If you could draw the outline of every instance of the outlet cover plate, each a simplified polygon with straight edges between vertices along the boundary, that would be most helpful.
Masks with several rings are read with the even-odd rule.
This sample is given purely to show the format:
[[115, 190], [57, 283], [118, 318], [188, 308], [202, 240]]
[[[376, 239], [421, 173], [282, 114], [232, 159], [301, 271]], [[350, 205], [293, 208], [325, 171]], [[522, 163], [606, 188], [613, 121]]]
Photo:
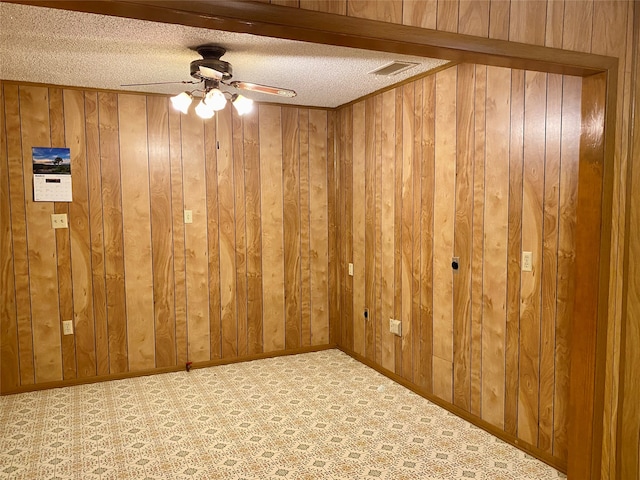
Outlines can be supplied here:
[[65, 320], [67, 321], [63, 321], [63, 334], [66, 335], [72, 335], [73, 333], [73, 321], [71, 320]]
[[398, 336], [402, 336], [402, 325], [401, 321], [393, 319], [390, 319], [390, 332]]
[[185, 224], [189, 224], [193, 223], [192, 210], [184, 210], [184, 222]]
[[62, 213], [64, 214], [51, 214], [51, 225], [53, 229], [68, 228], [68, 223], [67, 214]]
[[523, 251], [522, 254], [522, 271], [527, 272], [531, 272], [532, 270], [532, 252], [528, 251]]

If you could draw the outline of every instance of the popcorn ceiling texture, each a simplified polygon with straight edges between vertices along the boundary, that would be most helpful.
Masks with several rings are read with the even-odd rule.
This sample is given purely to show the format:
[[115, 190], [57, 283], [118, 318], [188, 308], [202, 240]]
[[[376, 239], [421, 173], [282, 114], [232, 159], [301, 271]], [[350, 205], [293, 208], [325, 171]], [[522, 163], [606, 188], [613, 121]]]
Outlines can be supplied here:
[[[0, 79], [94, 88], [141, 91], [153, 93], [176, 94], [191, 86], [173, 85], [122, 87], [121, 84], [191, 80], [188, 63], [201, 57], [189, 48], [206, 43], [216, 43], [226, 48], [227, 52], [222, 59], [232, 64], [234, 72], [233, 79], [294, 89], [299, 95], [289, 99], [254, 93], [247, 95], [255, 100], [323, 107], [336, 107], [420, 73], [428, 71], [448, 62], [443, 60], [286, 40], [243, 34], [38, 7], [0, 3]], [[394, 60], [418, 62], [418, 66], [395, 76], [385, 77], [371, 75], [367, 73]]]

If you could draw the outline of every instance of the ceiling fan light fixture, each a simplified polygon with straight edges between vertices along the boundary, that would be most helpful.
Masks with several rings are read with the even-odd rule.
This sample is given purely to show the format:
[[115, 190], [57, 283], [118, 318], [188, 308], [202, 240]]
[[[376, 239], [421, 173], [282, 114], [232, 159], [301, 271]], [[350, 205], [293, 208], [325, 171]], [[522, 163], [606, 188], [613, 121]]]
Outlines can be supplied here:
[[250, 112], [253, 108], [253, 100], [245, 97], [239, 94], [234, 94], [232, 98], [232, 102], [237, 111], [239, 115], [243, 115]]
[[224, 109], [226, 105], [227, 100], [222, 91], [217, 88], [213, 88], [207, 92], [203, 100], [206, 105], [214, 111], [218, 111]]
[[195, 109], [196, 114], [201, 118], [204, 119], [209, 119], [213, 117], [215, 113], [213, 109], [207, 104], [205, 102], [203, 98], [198, 104]]
[[171, 101], [174, 108], [186, 115], [189, 107], [192, 102], [193, 98], [188, 92], [183, 92], [173, 97], [171, 97]]

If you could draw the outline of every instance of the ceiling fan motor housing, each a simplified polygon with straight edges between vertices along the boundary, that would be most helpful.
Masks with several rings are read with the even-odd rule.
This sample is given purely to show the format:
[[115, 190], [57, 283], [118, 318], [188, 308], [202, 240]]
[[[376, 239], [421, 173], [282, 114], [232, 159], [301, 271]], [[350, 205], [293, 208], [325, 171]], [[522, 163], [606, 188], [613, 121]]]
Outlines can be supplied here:
[[203, 58], [201, 59], [192, 61], [190, 65], [190, 76], [199, 80], [207, 80], [208, 78], [202, 75], [200, 70], [200, 66], [215, 70], [220, 73], [223, 81], [229, 80], [232, 76], [232, 66], [227, 62], [220, 59], [221, 56], [225, 54], [226, 50], [225, 48], [215, 45], [202, 45], [194, 48]]

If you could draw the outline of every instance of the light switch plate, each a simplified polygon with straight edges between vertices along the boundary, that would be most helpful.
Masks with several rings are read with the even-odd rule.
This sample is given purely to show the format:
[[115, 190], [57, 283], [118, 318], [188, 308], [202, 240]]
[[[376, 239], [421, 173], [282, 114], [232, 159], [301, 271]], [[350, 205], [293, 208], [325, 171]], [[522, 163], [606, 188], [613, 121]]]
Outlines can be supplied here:
[[354, 268], [353, 263], [349, 263], [348, 268], [349, 277], [354, 275]]
[[523, 251], [522, 256], [522, 271], [527, 272], [531, 272], [532, 270], [532, 252], [528, 251]]
[[71, 320], [65, 320], [67, 321], [63, 321], [63, 334], [65, 335], [69, 335], [73, 334], [73, 321]]
[[184, 223], [186, 224], [190, 224], [193, 222], [192, 211], [193, 210], [184, 210]]
[[398, 336], [402, 336], [402, 326], [401, 321], [393, 319], [390, 319], [390, 332]]
[[67, 214], [52, 214], [51, 217], [51, 225], [53, 229], [66, 228], [68, 228], [68, 223]]

